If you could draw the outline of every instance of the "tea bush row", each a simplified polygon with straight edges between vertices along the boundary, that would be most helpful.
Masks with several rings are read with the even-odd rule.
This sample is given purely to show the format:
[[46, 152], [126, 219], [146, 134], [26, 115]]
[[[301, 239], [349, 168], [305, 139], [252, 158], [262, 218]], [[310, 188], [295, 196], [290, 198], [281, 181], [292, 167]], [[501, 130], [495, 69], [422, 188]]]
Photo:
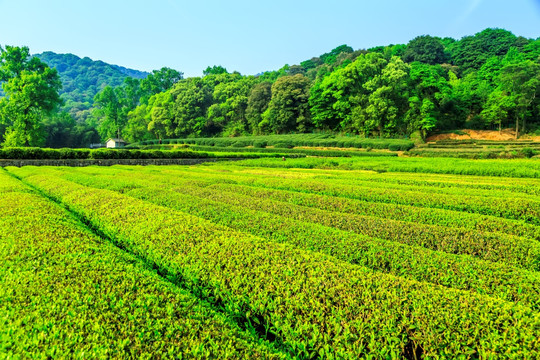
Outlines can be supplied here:
[[4, 148], [0, 150], [0, 159], [179, 159], [227, 157], [234, 158], [238, 157], [245, 158], [272, 157], [278, 157], [287, 156], [287, 154], [274, 152], [266, 154], [256, 154], [248, 152], [239, 153], [230, 151], [226, 153], [218, 152], [202, 152], [186, 150], [148, 150], [126, 149], [67, 149], [27, 148]]
[[262, 212], [263, 208], [245, 206], [247, 200], [241, 199], [234, 203], [218, 196], [203, 197], [204, 193], [195, 191], [190, 187], [182, 184], [178, 187], [169, 186], [165, 187], [150, 180], [145, 175], [116, 177], [102, 176], [88, 176], [81, 174], [68, 174], [65, 178], [87, 186], [118, 191], [126, 195], [192, 214], [239, 231], [247, 232], [273, 241], [289, 243], [299, 247], [325, 253], [350, 263], [366, 266], [372, 269], [421, 281], [425, 281], [458, 289], [469, 290], [524, 304], [536, 309], [540, 309], [540, 275], [503, 264], [498, 264], [469, 257], [435, 251], [416, 246], [410, 246], [376, 238], [358, 235], [310, 222], [307, 216], [304, 220]]
[[235, 163], [236, 166], [282, 168], [326, 169], [361, 170], [369, 170], [379, 172], [398, 172], [421, 173], [487, 176], [523, 178], [540, 178], [540, 162], [535, 159], [523, 159], [503, 160], [499, 159], [483, 160], [436, 158], [428, 158], [416, 157], [408, 158], [404, 157], [394, 158], [373, 158], [368, 157], [359, 159], [351, 158], [335, 159], [332, 166], [324, 159], [313, 158], [295, 159], [285, 162], [281, 162], [271, 159], [246, 160]]
[[227, 358], [231, 359], [254, 358], [284, 358], [280, 354], [238, 327], [232, 320], [201, 303], [197, 298], [162, 279], [139, 260], [117, 249], [91, 233], [60, 207], [32, 191], [1, 171], [0, 178], [0, 304], [0, 358], [95, 358]]
[[[492, 216], [503, 217], [508, 219], [521, 220], [534, 225], [540, 225], [540, 201], [534, 198], [502, 198], [478, 196], [462, 196], [459, 189], [443, 194], [432, 194], [420, 189], [413, 191], [402, 191], [398, 189], [358, 186], [336, 183], [330, 180], [326, 181], [320, 181], [316, 179], [289, 179], [281, 177], [266, 178], [254, 177], [243, 177], [225, 173], [222, 176], [227, 182], [272, 189], [285, 190], [326, 195], [373, 202], [434, 208], [467, 212]], [[185, 177], [201, 179], [212, 177], [207, 172], [195, 173], [186, 172]]]
[[269, 146], [273, 146], [277, 148], [289, 148], [301, 146], [314, 147], [326, 147], [388, 149], [392, 151], [404, 151], [409, 150], [414, 147], [413, 142], [403, 139], [374, 139], [354, 137], [343, 137], [326, 135], [310, 134], [300, 134], [296, 135], [280, 135], [258, 136], [249, 136], [233, 138], [199, 138], [177, 139], [165, 139], [161, 141], [157, 140], [144, 141], [133, 146], [145, 145], [168, 144], [193, 144], [206, 146], [229, 147], [235, 147], [239, 148], [243, 147], [252, 146], [259, 148], [263, 148]]
[[425, 357], [477, 356], [483, 358], [498, 356], [535, 358], [539, 355], [540, 316], [529, 308], [468, 292], [450, 289], [379, 273], [339, 261], [325, 255], [275, 243], [213, 224], [205, 220], [110, 191], [88, 188], [50, 176], [41, 176], [22, 168], [12, 170], [61, 201], [126, 248], [167, 271], [193, 292], [222, 305], [231, 314], [261, 326], [266, 332], [276, 335], [295, 357], [357, 358], [369, 355], [376, 358], [403, 357], [409, 351]]

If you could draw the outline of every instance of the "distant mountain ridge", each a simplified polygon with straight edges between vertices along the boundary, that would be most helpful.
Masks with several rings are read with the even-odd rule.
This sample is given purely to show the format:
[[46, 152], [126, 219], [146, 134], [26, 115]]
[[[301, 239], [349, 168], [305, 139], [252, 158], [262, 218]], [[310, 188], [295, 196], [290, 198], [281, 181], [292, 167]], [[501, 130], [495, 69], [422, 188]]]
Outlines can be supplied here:
[[59, 73], [63, 86], [61, 93], [62, 97], [66, 102], [66, 106], [70, 103], [87, 103], [92, 104], [94, 96], [102, 89], [107, 86], [117, 86], [121, 85], [126, 77], [131, 77], [141, 79], [146, 77], [148, 73], [116, 65], [112, 65], [99, 60], [93, 60], [87, 57], [81, 58], [72, 54], [59, 54], [48, 51], [34, 55], [46, 63], [52, 68], [56, 68]]
[[110, 65], [115, 68], [127, 76], [134, 78], [141, 79], [145, 78], [150, 74], [147, 72], [141, 71], [123, 67], [118, 65]]

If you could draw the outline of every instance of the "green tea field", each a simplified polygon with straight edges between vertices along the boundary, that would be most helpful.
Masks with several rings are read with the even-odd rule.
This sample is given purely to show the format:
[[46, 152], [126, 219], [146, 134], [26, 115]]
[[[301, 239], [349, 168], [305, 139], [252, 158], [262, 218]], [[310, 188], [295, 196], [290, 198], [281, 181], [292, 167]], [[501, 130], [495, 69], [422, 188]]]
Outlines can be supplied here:
[[255, 159], [188, 166], [30, 167], [0, 169], [0, 358], [163, 359], [534, 359], [540, 358], [540, 163], [538, 159], [484, 160], [366, 156], [346, 158]]

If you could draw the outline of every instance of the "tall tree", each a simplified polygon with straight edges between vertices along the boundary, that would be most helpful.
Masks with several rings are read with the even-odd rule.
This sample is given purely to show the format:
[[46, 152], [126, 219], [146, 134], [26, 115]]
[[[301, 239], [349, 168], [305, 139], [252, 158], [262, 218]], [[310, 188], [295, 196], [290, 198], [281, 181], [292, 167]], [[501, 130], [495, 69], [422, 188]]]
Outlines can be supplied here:
[[223, 82], [216, 85], [213, 92], [213, 104], [210, 108], [207, 115], [208, 121], [206, 126], [211, 135], [225, 131], [224, 135], [236, 136], [247, 133], [249, 128], [246, 117], [246, 109], [248, 105], [248, 97], [251, 89], [257, 80], [253, 77], [243, 77], [239, 75], [232, 74], [228, 77], [234, 77], [233, 81]]
[[132, 142], [136, 142], [145, 140], [149, 140], [153, 138], [159, 138], [157, 135], [153, 137], [148, 127], [150, 120], [151, 114], [150, 116], [149, 109], [154, 97], [150, 97], [148, 104], [142, 104], [138, 106], [134, 109], [129, 112], [126, 127], [124, 128], [123, 137], [125, 141]]
[[166, 137], [174, 137], [174, 124], [173, 126], [174, 119], [172, 113], [172, 96], [170, 92], [157, 93], [152, 97], [149, 103], [149, 107], [151, 108], [150, 115], [150, 121], [147, 127], [148, 131], [154, 134], [155, 138], [160, 139]]
[[448, 73], [439, 65], [429, 65], [416, 62], [411, 65], [410, 76], [411, 96], [409, 100], [409, 109], [406, 115], [406, 119], [409, 128], [409, 132], [420, 131], [424, 138], [431, 131], [439, 126], [444, 117], [444, 105], [450, 101], [452, 94], [452, 89], [448, 81]]
[[259, 134], [259, 125], [262, 120], [262, 115], [266, 110], [271, 100], [272, 93], [271, 92], [271, 88], [272, 84], [269, 82], [263, 82], [254, 86], [252, 89], [248, 99], [248, 103], [246, 111], [246, 117], [248, 122], [250, 126], [251, 131], [255, 134]]
[[188, 79], [177, 83], [170, 91], [174, 102], [171, 111], [174, 120], [172, 124], [172, 131], [176, 137], [192, 135], [199, 136], [204, 135], [205, 126], [207, 121], [206, 116], [207, 111], [212, 103], [212, 88], [200, 78], [188, 78]]
[[183, 79], [183, 73], [173, 69], [164, 67], [159, 70], [155, 70], [144, 79], [142, 80], [140, 85], [141, 89], [142, 97], [140, 101], [142, 103], [147, 103], [150, 96], [154, 95], [158, 93], [166, 91], [170, 89], [178, 82]]
[[97, 107], [96, 115], [100, 117], [100, 121], [98, 130], [103, 140], [107, 138], [115, 138], [113, 137], [121, 138], [123, 128], [127, 122], [127, 118], [122, 110], [122, 105], [121, 101], [123, 96], [121, 88], [114, 88], [107, 86], [95, 96], [94, 103]]
[[309, 79], [300, 74], [292, 76], [287, 76], [279, 78], [272, 86], [272, 97], [268, 107], [263, 116], [263, 120], [260, 125], [264, 129], [266, 128], [276, 134], [281, 134], [294, 131], [305, 132], [310, 129], [311, 123], [308, 100], [310, 83]]
[[393, 134], [400, 130], [405, 132], [401, 125], [403, 118], [408, 106], [408, 84], [410, 67], [397, 57], [393, 57], [381, 72], [381, 74], [376, 76], [364, 84], [364, 88], [370, 92], [365, 109], [364, 123], [363, 126], [366, 133], [376, 130], [381, 137], [384, 133]]
[[447, 61], [444, 46], [440, 39], [438, 38], [427, 35], [419, 36], [409, 42], [406, 49], [403, 54], [403, 61], [408, 62], [414, 62], [416, 61], [432, 65], [437, 64], [441, 64]]
[[370, 92], [363, 85], [376, 76], [381, 74], [382, 69], [386, 66], [387, 60], [379, 53], [372, 52], [360, 55], [354, 62], [333, 72], [312, 87], [309, 101], [311, 108], [311, 112], [314, 125], [318, 128], [330, 130], [342, 130], [358, 132], [358, 123], [364, 123], [363, 115], [361, 110], [365, 107]]
[[519, 136], [519, 124], [521, 119], [522, 127], [522, 131], [526, 131], [526, 119], [532, 110], [531, 106], [537, 97], [540, 91], [540, 63], [529, 60], [525, 60], [517, 63], [508, 63], [502, 68], [500, 76], [501, 88], [514, 100], [515, 106], [515, 116], [516, 140]]
[[513, 98], [508, 94], [501, 90], [498, 89], [490, 93], [485, 105], [481, 114], [485, 120], [486, 123], [489, 124], [497, 125], [500, 132], [502, 129], [502, 125], [504, 120], [508, 118], [515, 109], [515, 102]]
[[203, 75], [205, 76], [210, 75], [215, 75], [224, 74], [228, 73], [227, 69], [220, 65], [215, 65], [211, 67], [209, 66], [203, 71]]
[[474, 69], [475, 70], [479, 69], [490, 57], [495, 56], [503, 57], [511, 47], [516, 47], [520, 49], [525, 45], [522, 38], [517, 37], [509, 31], [502, 29], [493, 29], [489, 28], [472, 36], [467, 36], [451, 45], [452, 58], [452, 62], [460, 67], [465, 71]]
[[61, 103], [59, 91], [62, 86], [56, 69], [51, 69], [37, 58], [30, 56], [28, 47], [18, 47], [6, 46], [5, 50], [0, 47], [0, 79], [5, 95], [0, 101], [0, 121], [5, 125], [4, 146], [38, 146], [44, 143], [44, 136], [42, 120], [47, 115], [52, 113]]

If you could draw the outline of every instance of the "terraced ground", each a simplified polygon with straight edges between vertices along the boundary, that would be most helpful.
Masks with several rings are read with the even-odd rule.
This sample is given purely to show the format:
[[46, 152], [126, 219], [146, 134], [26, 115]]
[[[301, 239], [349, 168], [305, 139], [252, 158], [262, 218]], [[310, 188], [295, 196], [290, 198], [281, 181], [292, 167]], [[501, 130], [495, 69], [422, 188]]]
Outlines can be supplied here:
[[407, 153], [410, 155], [429, 157], [452, 157], [477, 159], [500, 158], [532, 157], [540, 154], [540, 142], [531, 140], [496, 141], [480, 140], [440, 140], [419, 145]]
[[389, 159], [365, 158], [347, 159], [262, 159], [194, 166], [82, 168], [25, 167], [0, 170], [0, 357], [165, 358], [302, 358], [347, 359], [430, 358], [539, 358], [540, 350], [540, 188], [538, 160]]

